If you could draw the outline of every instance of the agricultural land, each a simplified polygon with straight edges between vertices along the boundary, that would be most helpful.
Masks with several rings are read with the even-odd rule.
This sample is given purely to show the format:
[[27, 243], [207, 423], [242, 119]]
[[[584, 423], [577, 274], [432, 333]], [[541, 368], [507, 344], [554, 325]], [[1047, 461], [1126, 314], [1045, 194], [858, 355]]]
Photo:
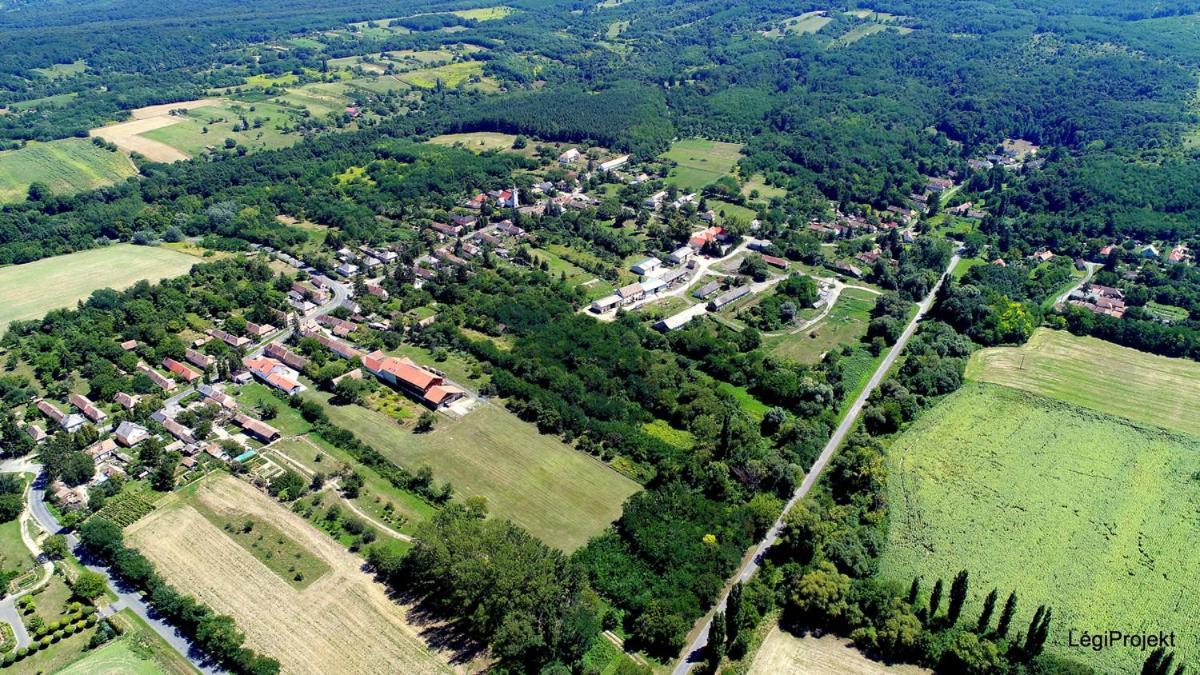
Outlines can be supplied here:
[[673, 143], [671, 149], [661, 156], [675, 162], [679, 165], [671, 171], [667, 178], [668, 182], [675, 184], [682, 190], [693, 192], [698, 191], [722, 177], [732, 174], [740, 156], [741, 144], [697, 139], [685, 139]]
[[85, 139], [64, 139], [43, 143], [33, 142], [20, 149], [0, 152], [0, 203], [24, 200], [31, 183], [45, 184], [53, 194], [69, 194], [110, 184], [138, 174], [137, 170], [127, 156], [98, 146]]
[[890, 666], [868, 659], [847, 640], [833, 635], [826, 635], [818, 638], [811, 635], [796, 636], [775, 625], [759, 648], [749, 670], [749, 675], [772, 675], [780, 673], [803, 673], [807, 675], [916, 675], [931, 672], [922, 668], [906, 665]]

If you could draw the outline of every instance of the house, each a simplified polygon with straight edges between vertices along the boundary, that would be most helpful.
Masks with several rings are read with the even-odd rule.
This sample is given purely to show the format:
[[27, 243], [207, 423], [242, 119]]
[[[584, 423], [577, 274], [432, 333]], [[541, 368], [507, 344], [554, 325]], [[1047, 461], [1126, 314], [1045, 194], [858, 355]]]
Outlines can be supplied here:
[[359, 267], [357, 265], [350, 263], [343, 263], [336, 268], [335, 267], [335, 272], [344, 277], [351, 277], [357, 275], [359, 271]]
[[197, 460], [193, 457], [185, 457], [180, 460], [180, 464], [189, 470], [193, 468], [198, 464]]
[[125, 351], [131, 351], [138, 346], [138, 342], [132, 339], [120, 343], [120, 347]]
[[689, 240], [689, 246], [698, 251], [711, 244], [717, 244], [721, 243], [725, 240], [726, 236], [724, 228], [717, 226], [713, 226], [692, 234]]
[[457, 237], [463, 228], [460, 226], [454, 225], [454, 226], [438, 222], [431, 223], [430, 228], [439, 234], [442, 239], [449, 237]]
[[204, 370], [206, 370], [213, 366], [215, 359], [194, 349], [189, 348], [185, 350], [185, 359], [194, 365]]
[[81, 412], [86, 417], [94, 423], [98, 424], [102, 422], [107, 418], [107, 414], [98, 408], [85, 396], [78, 394], [71, 394], [68, 401]]
[[464, 202], [464, 206], [469, 209], [476, 210], [480, 210], [487, 201], [487, 196], [482, 193], [468, 199]]
[[478, 221], [478, 219], [472, 216], [457, 215], [451, 216], [451, 221], [457, 226], [461, 228], [474, 228]]
[[301, 330], [301, 337], [312, 337], [324, 346], [332, 351], [340, 357], [348, 359], [360, 358], [364, 353], [343, 341], [327, 336], [314, 327], [306, 327]]
[[72, 488], [68, 487], [62, 480], [55, 480], [50, 487], [50, 492], [53, 498], [58, 505], [63, 508], [78, 508], [86, 505], [88, 500], [85, 486], [79, 486]]
[[262, 356], [255, 358], [246, 358], [242, 362], [253, 375], [267, 384], [291, 396], [306, 390], [304, 386], [298, 382], [299, 374], [281, 362], [269, 357]]
[[169, 357], [165, 357], [162, 363], [163, 367], [170, 371], [174, 375], [182, 380], [187, 384], [191, 384], [202, 377], [200, 373], [177, 361]]
[[125, 447], [131, 447], [135, 446], [150, 436], [148, 430], [144, 427], [138, 424], [128, 421], [122, 421], [118, 426], [114, 434], [114, 436], [118, 443]]
[[197, 387], [197, 391], [208, 400], [214, 403], [224, 409], [231, 410], [237, 409], [238, 405], [236, 400], [221, 389], [209, 384], [202, 384]]
[[263, 337], [276, 331], [277, 329], [273, 326], [269, 324], [259, 324], [252, 322], [247, 322], [247, 331], [251, 336], [258, 337]]
[[1106, 245], [1100, 249], [1098, 254], [1099, 258], [1103, 259], [1107, 259], [1117, 247], [1114, 245]]
[[601, 163], [598, 167], [600, 171], [606, 172], [610, 172], [627, 164], [630, 158], [630, 155], [624, 155]]
[[304, 369], [309, 361], [306, 358], [294, 352], [282, 344], [275, 342], [271, 342], [264, 349], [264, 354], [269, 357], [281, 361], [289, 367], [299, 371]]
[[931, 177], [926, 180], [926, 189], [931, 192], [940, 193], [950, 189], [954, 187], [954, 183], [952, 179], [946, 178]]
[[1006, 267], [1008, 266], [1006, 262], [1003, 258], [998, 258], [994, 260], [989, 264], [1001, 267]]
[[116, 452], [118, 447], [117, 442], [113, 439], [109, 438], [95, 443], [84, 450], [83, 452], [93, 459], [94, 464], [98, 464], [108, 459]]
[[63, 429], [70, 433], [77, 431], [85, 424], [85, 418], [77, 414], [66, 414], [51, 403], [43, 399], [37, 402], [36, 407], [52, 421], [59, 425]]
[[664, 191], [660, 191], [645, 199], [642, 206], [648, 209], [656, 209], [660, 207], [665, 199], [667, 193]]
[[48, 434], [39, 426], [35, 424], [31, 424], [26, 426], [24, 430], [27, 435], [33, 440], [36, 445], [44, 442], [48, 438]]
[[645, 276], [658, 269], [661, 265], [661, 260], [655, 257], [650, 257], [639, 262], [632, 266], [630, 270], [639, 275]]
[[280, 432], [271, 426], [263, 422], [240, 413], [233, 418], [233, 422], [237, 425], [250, 436], [264, 443], [270, 443], [277, 439], [281, 436]]
[[317, 323], [328, 327], [335, 336], [340, 337], [345, 337], [359, 329], [358, 325], [352, 322], [329, 315], [323, 315], [317, 318]]
[[378, 350], [363, 357], [362, 362], [364, 368], [386, 382], [410, 394], [435, 409], [453, 402], [464, 396], [465, 391], [447, 382], [439, 374], [418, 365], [406, 357], [391, 357]]
[[673, 264], [681, 264], [686, 262], [692, 258], [693, 254], [693, 250], [687, 246], [682, 246], [671, 253], [668, 257], [668, 261]]
[[1181, 244], [1172, 248], [1168, 255], [1167, 260], [1168, 263], [1175, 264], [1181, 263], [1187, 260], [1188, 250], [1186, 246]]
[[389, 294], [387, 290], [377, 283], [367, 282], [365, 287], [369, 295], [386, 300], [389, 298]]
[[763, 261], [770, 265], [783, 270], [787, 270], [791, 264], [787, 260], [782, 258], [765, 254], [762, 254]]
[[1047, 262], [1055, 257], [1055, 254], [1048, 250], [1043, 249], [1033, 254], [1032, 259], [1038, 263], [1042, 263]]
[[558, 158], [559, 163], [563, 165], [567, 165], [575, 163], [581, 158], [582, 154], [577, 148], [571, 148], [561, 154]]
[[228, 345], [237, 349], [240, 349], [250, 344], [250, 340], [246, 337], [233, 335], [221, 329], [209, 329], [205, 332], [211, 336], [224, 342]]
[[644, 298], [644, 290], [640, 283], [635, 283], [618, 289], [617, 294], [621, 299], [623, 305], [639, 301]]
[[594, 313], [602, 314], [616, 308], [622, 304], [622, 298], [618, 295], [613, 294], [596, 300], [591, 304], [590, 308]]
[[720, 309], [751, 293], [752, 287], [748, 285], [735, 288], [717, 297], [708, 303], [708, 310], [715, 311]]
[[160, 423], [162, 424], [165, 430], [181, 442], [185, 444], [191, 444], [196, 442], [193, 430], [172, 418], [164, 416]]
[[706, 299], [715, 293], [720, 289], [721, 285], [720, 281], [712, 281], [693, 292], [693, 297], [700, 299]]
[[1147, 245], [1139, 251], [1139, 256], [1145, 259], [1160, 259], [1161, 255], [1157, 248], [1153, 245]]

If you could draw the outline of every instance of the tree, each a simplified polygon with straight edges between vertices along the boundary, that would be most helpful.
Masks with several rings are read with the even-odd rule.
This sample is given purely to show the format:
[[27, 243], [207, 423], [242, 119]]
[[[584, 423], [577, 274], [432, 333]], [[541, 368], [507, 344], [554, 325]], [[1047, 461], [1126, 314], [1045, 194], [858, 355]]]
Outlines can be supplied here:
[[94, 600], [103, 594], [108, 586], [104, 576], [99, 573], [89, 570], [84, 570], [78, 577], [72, 587], [74, 594], [89, 601]]
[[951, 626], [956, 625], [967, 596], [968, 582], [968, 572], [962, 569], [956, 576], [952, 583], [950, 591], [947, 615], [947, 624]]
[[152, 486], [156, 491], [163, 492], [168, 492], [174, 489], [175, 485], [175, 472], [177, 463], [173, 455], [163, 460], [155, 469], [152, 476]]
[[675, 655], [683, 645], [685, 636], [691, 624], [683, 617], [673, 611], [660, 601], [651, 601], [633, 629], [633, 636], [636, 642], [652, 654], [663, 655]]
[[707, 646], [707, 661], [711, 672], [716, 672], [719, 665], [725, 654], [728, 634], [726, 628], [726, 613], [718, 611], [714, 614], [710, 628]]
[[727, 615], [726, 627], [727, 641], [731, 646], [736, 639], [741, 627], [742, 616], [743, 586], [740, 580], [731, 589], [726, 603]]
[[976, 631], [980, 635], [986, 635], [990, 626], [990, 622], [998, 597], [998, 593], [997, 589], [993, 589], [986, 597], [984, 601], [983, 608], [978, 621]]
[[426, 433], [433, 430], [437, 420], [435, 414], [429, 411], [425, 411], [420, 416], [414, 428], [414, 432], [419, 433]]
[[102, 517], [94, 516], [84, 522], [84, 524], [80, 529], [80, 539], [84, 546], [101, 558], [110, 561], [115, 553], [124, 548], [122, 530], [118, 525]]
[[42, 549], [51, 559], [58, 560], [65, 558], [68, 552], [68, 546], [65, 536], [60, 534], [56, 534], [48, 537], [43, 543]]
[[997, 638], [1002, 638], [1006, 637], [1012, 620], [1014, 617], [1017, 605], [1017, 594], [1013, 590], [1008, 597], [1001, 613], [995, 634]]

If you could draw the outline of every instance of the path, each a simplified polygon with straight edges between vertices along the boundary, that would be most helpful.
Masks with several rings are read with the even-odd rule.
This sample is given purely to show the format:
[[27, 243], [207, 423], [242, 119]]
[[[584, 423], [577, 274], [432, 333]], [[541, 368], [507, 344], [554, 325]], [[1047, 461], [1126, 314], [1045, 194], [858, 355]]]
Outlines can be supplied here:
[[1081, 280], [1056, 298], [1052, 304], [1057, 304], [1066, 302], [1070, 294], [1078, 290], [1088, 283], [1094, 276], [1096, 271], [1102, 266], [1098, 263], [1090, 262], [1085, 262], [1086, 269], [1086, 273]]
[[725, 611], [728, 592], [733, 583], [746, 581], [757, 572], [764, 554], [777, 540], [782, 530], [785, 517], [796, 504], [810, 492], [834, 453], [840, 446], [855, 424], [870, 395], [880, 384], [915, 332], [919, 323], [929, 310], [943, 281], [953, 270], [959, 261], [957, 253], [951, 259], [946, 271], [918, 306], [918, 311], [913, 317], [854, 402], [839, 425], [772, 527], [755, 547], [726, 587], [718, 604], [704, 617], [700, 626], [691, 633], [682, 658], [673, 670], [673, 675], [686, 675], [692, 667], [703, 658], [713, 614], [718, 611]]

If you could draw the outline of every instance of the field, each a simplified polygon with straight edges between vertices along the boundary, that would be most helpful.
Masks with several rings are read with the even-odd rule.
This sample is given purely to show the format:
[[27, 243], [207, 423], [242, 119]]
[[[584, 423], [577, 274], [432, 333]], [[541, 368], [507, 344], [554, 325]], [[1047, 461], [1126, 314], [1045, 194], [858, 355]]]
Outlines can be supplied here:
[[[892, 505], [890, 532], [879, 572], [904, 587], [918, 574], [930, 585], [938, 578], [948, 580], [964, 568], [972, 575], [966, 616], [974, 619], [983, 595], [995, 586], [1003, 594], [1016, 589], [1021, 602], [1014, 626], [1024, 626], [1038, 604], [1052, 605], [1055, 614], [1047, 649], [1065, 651], [1066, 629], [1168, 631], [1193, 636], [1198, 628], [1200, 572], [1190, 545], [1200, 534], [1195, 506], [1200, 500], [1200, 439], [1136, 425], [1104, 414], [1002, 386], [970, 382], [921, 417], [889, 450], [887, 502]], [[1072, 649], [1069, 654], [1106, 671], [1134, 672], [1146, 654], [1115, 646], [1102, 652]], [[1199, 656], [1195, 640], [1177, 642], [1179, 660], [1192, 660]]]
[[911, 33], [913, 29], [902, 26], [894, 26], [875, 23], [870, 23], [855, 27], [839, 38], [834, 44], [838, 46], [843, 46], [851, 44], [871, 35], [888, 30], [893, 30], [901, 34], [906, 34]]
[[491, 515], [512, 520], [548, 543], [569, 551], [581, 546], [619, 517], [624, 500], [640, 488], [637, 484], [584, 453], [573, 450], [554, 437], [542, 434], [496, 404], [483, 404], [457, 422], [441, 417], [434, 431], [417, 435], [397, 425], [385, 415], [357, 406], [327, 406], [327, 411], [332, 422], [354, 431], [364, 441], [410, 471], [428, 464], [439, 482], [450, 480], [459, 499], [479, 495], [486, 497]]
[[786, 19], [770, 30], [763, 33], [764, 37], [775, 38], [788, 34], [798, 35], [809, 33], [815, 33], [832, 21], [832, 17], [826, 16], [827, 11], [814, 11]]
[[86, 139], [65, 139], [42, 143], [31, 142], [26, 147], [15, 150], [0, 152], [0, 203], [24, 200], [31, 182], [45, 183], [54, 194], [67, 194], [111, 184], [137, 174], [137, 170], [129, 159], [121, 153], [99, 148]]
[[401, 81], [416, 88], [429, 89], [436, 87], [439, 81], [446, 87], [453, 88], [457, 87], [473, 77], [481, 77], [483, 73], [483, 63], [478, 61], [462, 61], [429, 68], [424, 68], [403, 73], [398, 76]]
[[1167, 358], [1119, 346], [1091, 337], [1078, 337], [1062, 331], [1039, 329], [1024, 346], [986, 349], [975, 353], [969, 361], [966, 374], [969, 379], [1003, 385], [1039, 394], [1135, 421], [1200, 436], [1200, 389], [1195, 385], [1200, 379], [1200, 364], [1189, 360]]
[[[339, 544], [246, 483], [226, 475], [212, 475], [127, 530], [127, 540], [155, 562], [161, 574], [176, 587], [185, 588], [219, 612], [232, 615], [246, 635], [248, 645], [278, 659], [287, 673], [353, 672], [372, 673], [403, 672], [442, 672], [447, 670], [445, 659], [429, 652], [418, 630], [406, 621], [406, 608], [388, 597], [386, 590], [361, 570], [361, 560], [345, 551]], [[263, 522], [270, 522], [331, 569], [302, 591], [280, 578], [197, 510], [197, 506], [239, 518], [248, 516]]]
[[162, 675], [165, 671], [153, 660], [144, 658], [134, 650], [130, 640], [122, 638], [111, 642], [89, 653], [82, 659], [59, 671], [56, 675]]
[[[298, 135], [283, 133], [276, 127], [292, 123], [292, 113], [283, 107], [272, 103], [263, 102], [255, 104], [237, 103], [226, 103], [190, 109], [187, 115], [173, 117], [178, 122], [146, 131], [141, 137], [161, 143], [189, 156], [200, 154], [208, 147], [222, 148], [226, 139], [231, 139], [251, 149], [276, 148], [290, 145], [301, 140]], [[262, 126], [241, 131], [233, 130], [243, 116], [253, 125], [256, 120], [262, 120]]]
[[775, 197], [784, 197], [788, 193], [785, 189], [769, 185], [761, 174], [755, 174], [743, 183], [742, 193], [748, 198], [754, 198], [752, 193], [757, 192], [758, 194], [757, 199], [766, 202]]
[[512, 8], [505, 6], [494, 6], [481, 8], [464, 10], [456, 10], [449, 13], [469, 20], [484, 21], [497, 20], [508, 16], [514, 12]]
[[759, 649], [749, 670], [749, 675], [772, 675], [778, 673], [803, 673], [807, 675], [914, 675], [931, 672], [918, 667], [906, 665], [890, 666], [869, 659], [855, 649], [849, 641], [834, 635], [827, 635], [819, 638], [808, 635], [798, 637], [776, 626], [771, 631]]
[[672, 144], [672, 148], [661, 156], [675, 162], [679, 165], [669, 172], [668, 181], [689, 192], [698, 191], [721, 177], [732, 173], [740, 156], [741, 144], [712, 141], [701, 139], [685, 139]]
[[803, 363], [817, 363], [824, 353], [842, 346], [857, 344], [866, 333], [869, 322], [869, 314], [875, 303], [876, 295], [860, 289], [845, 288], [826, 317], [808, 329], [796, 334], [788, 334], [766, 339], [767, 344], [773, 354]]
[[470, 133], [444, 134], [430, 139], [429, 143], [446, 146], [451, 146], [460, 144], [467, 149], [476, 151], [497, 150], [508, 150], [512, 148], [517, 136], [509, 134], [489, 132], [472, 132]]
[[119, 244], [0, 269], [0, 331], [14, 320], [37, 318], [54, 309], [74, 306], [78, 300], [86, 299], [93, 291], [103, 288], [124, 289], [142, 278], [152, 282], [186, 273], [197, 261], [195, 257], [161, 248]]

